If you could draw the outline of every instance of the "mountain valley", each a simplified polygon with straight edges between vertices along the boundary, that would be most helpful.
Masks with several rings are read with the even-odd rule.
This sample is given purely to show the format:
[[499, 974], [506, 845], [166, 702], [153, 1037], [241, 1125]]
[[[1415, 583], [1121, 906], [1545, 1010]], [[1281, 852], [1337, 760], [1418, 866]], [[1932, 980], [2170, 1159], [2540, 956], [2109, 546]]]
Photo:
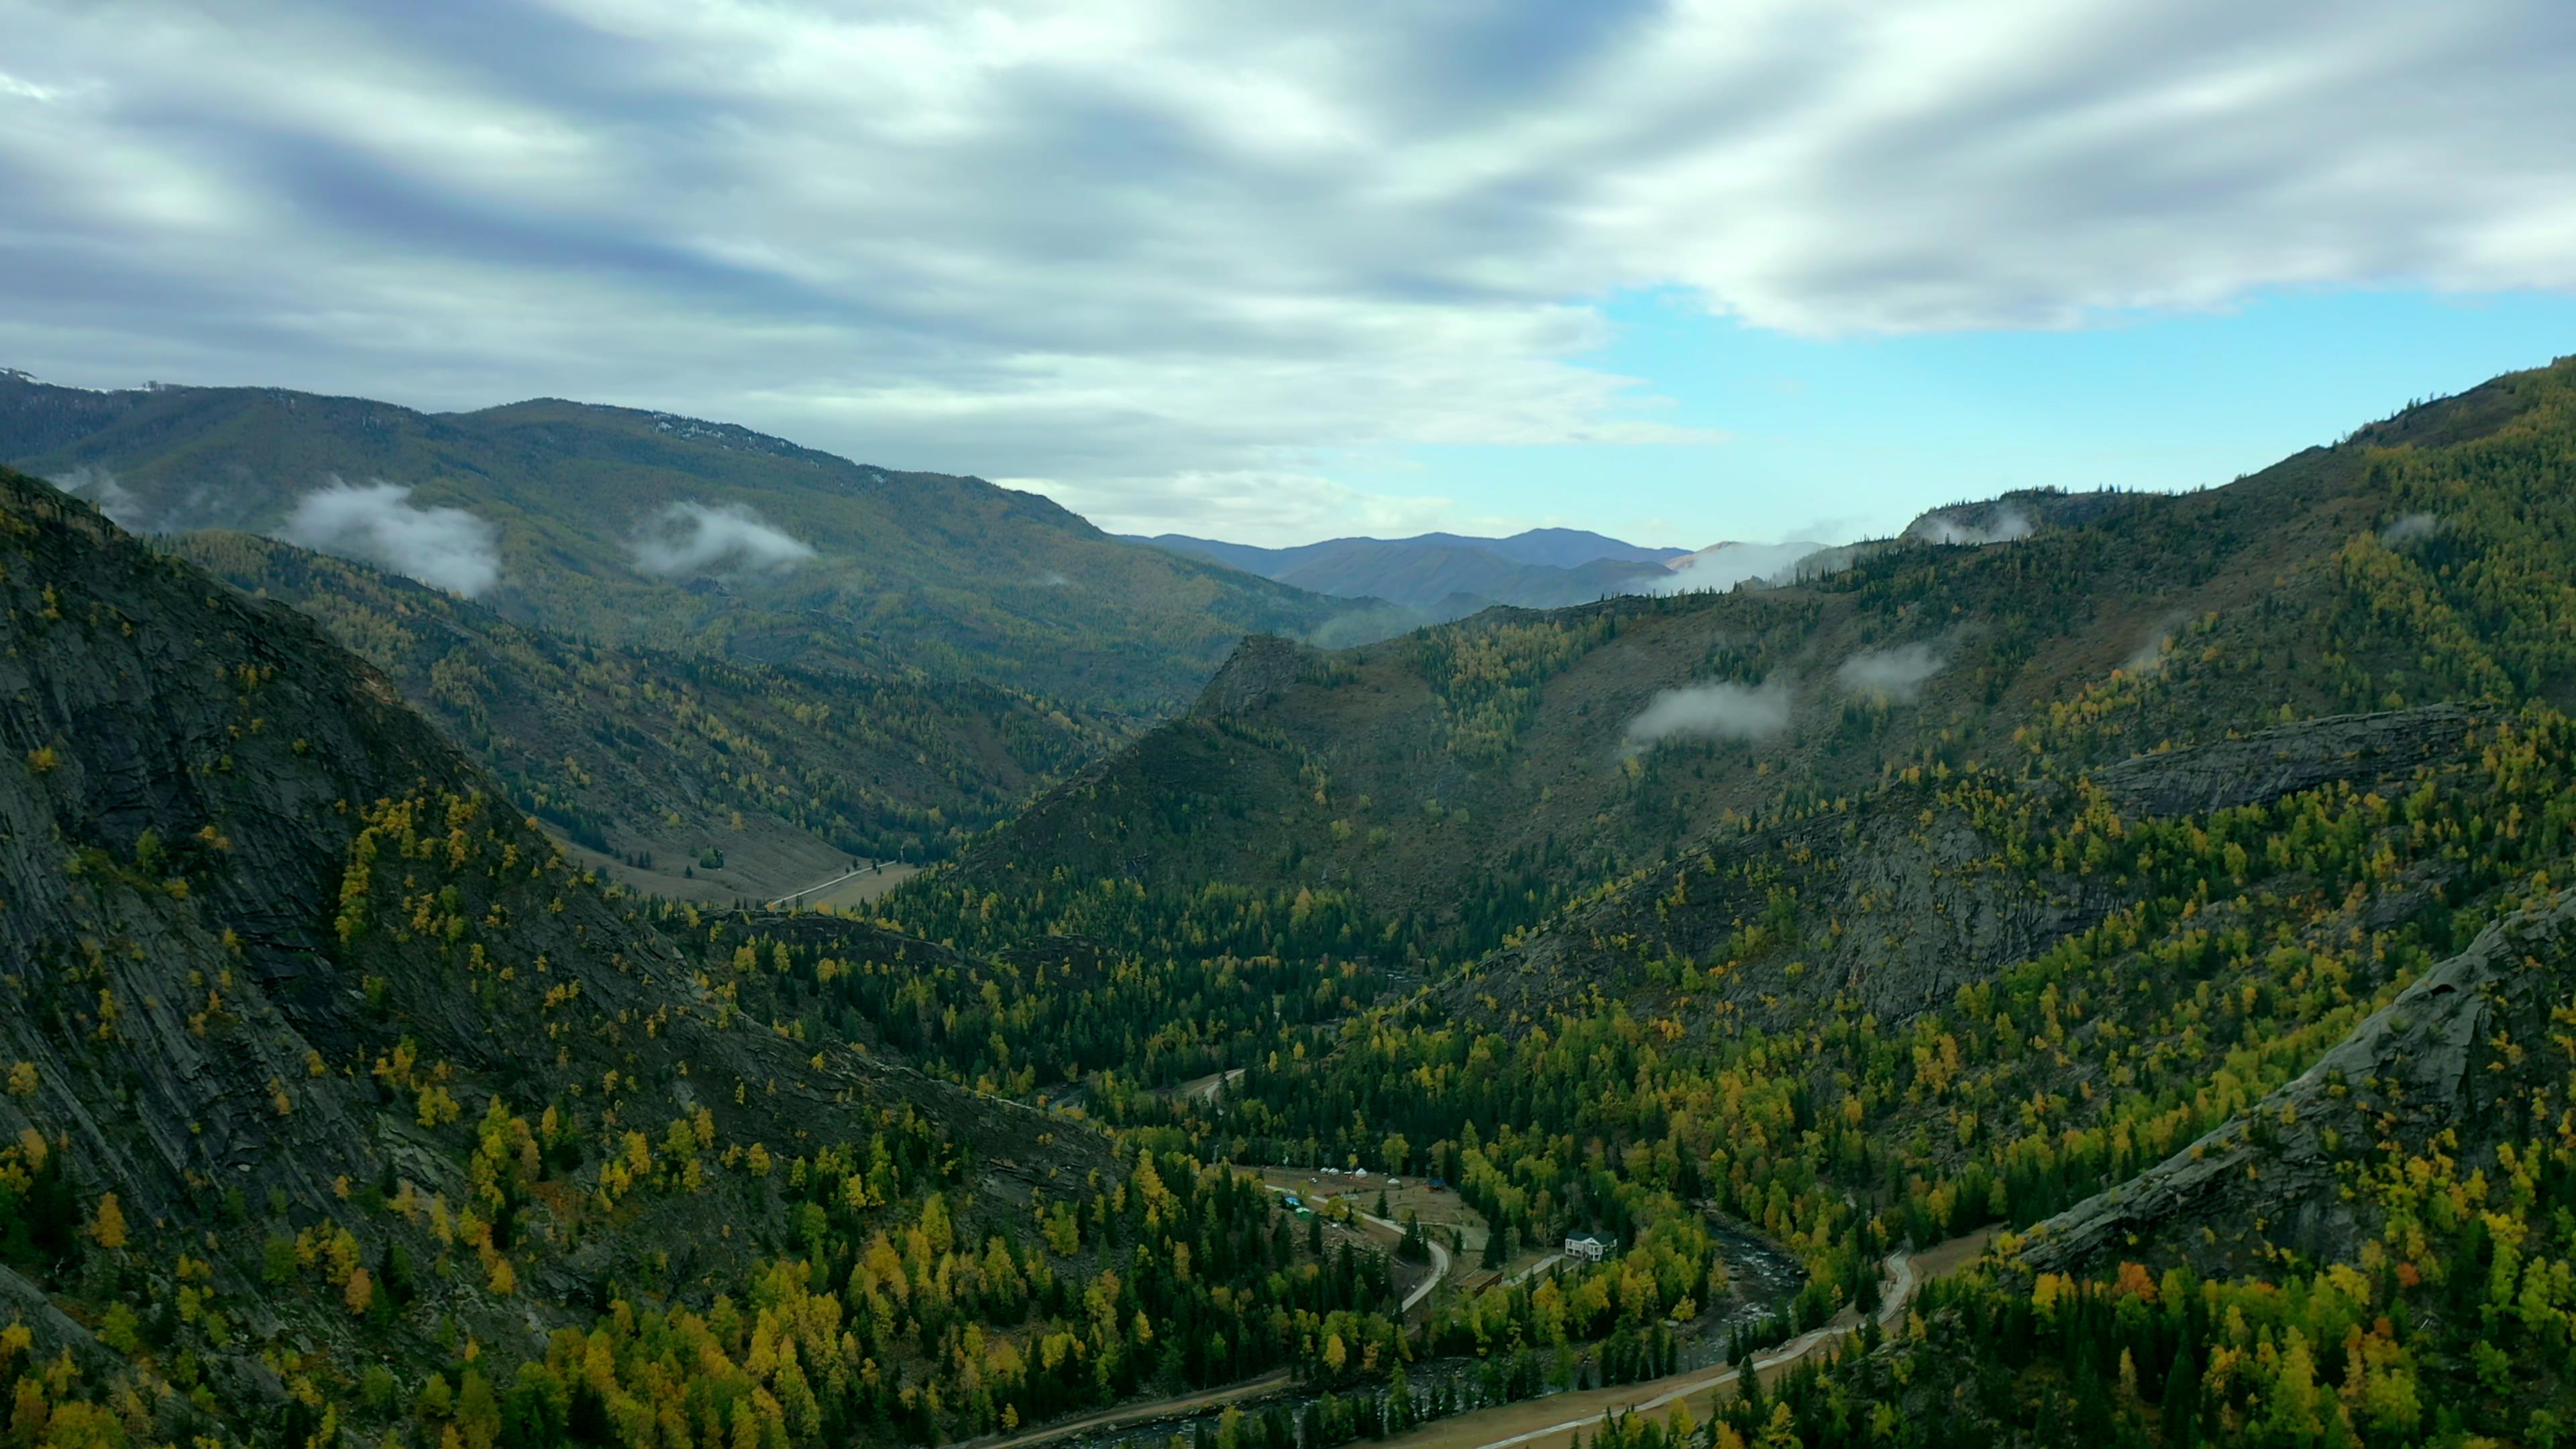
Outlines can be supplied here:
[[[252, 390], [13, 397], [8, 446], [71, 490], [0, 472], [0, 1075], [0, 1362], [23, 1443], [1034, 1445], [1271, 1449], [1428, 1442], [1478, 1408], [1631, 1385], [1636, 1401], [1763, 1355], [1775, 1368], [1580, 1429], [1590, 1449], [2112, 1444], [2554, 1445], [2576, 1424], [2576, 383], [2574, 359], [2415, 407], [2227, 485], [2182, 494], [2025, 492], [1947, 509], [1776, 584], [1499, 607], [1377, 638], [1415, 598], [1368, 606], [1114, 540], [972, 479], [873, 474], [755, 437], [560, 403], [445, 418]], [[273, 537], [329, 473], [493, 519], [498, 581], [471, 599]], [[774, 577], [648, 582], [628, 528], [691, 491], [817, 551]], [[932, 865], [882, 898], [828, 911], [758, 905], [862, 857]], [[1101, 612], [923, 602], [1057, 567]], [[835, 489], [908, 532], [965, 542], [867, 563]], [[1565, 571], [1562, 537], [1507, 565]], [[1889, 1276], [1942, 1244], [1956, 1272]]]

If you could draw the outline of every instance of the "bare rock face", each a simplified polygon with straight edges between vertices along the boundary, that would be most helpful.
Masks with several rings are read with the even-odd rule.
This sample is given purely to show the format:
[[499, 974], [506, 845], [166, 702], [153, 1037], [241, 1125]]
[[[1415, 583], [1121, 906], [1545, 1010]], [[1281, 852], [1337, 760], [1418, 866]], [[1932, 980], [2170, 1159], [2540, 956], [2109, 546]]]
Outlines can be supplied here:
[[2457, 755], [2467, 734], [2482, 722], [2476, 713], [2455, 705], [2442, 704], [2406, 710], [2325, 718], [2281, 726], [2246, 737], [2134, 757], [2094, 772], [2093, 778], [2127, 814], [2153, 816], [2190, 815], [2257, 803], [2340, 781], [2364, 789], [2405, 780], [2419, 766]]
[[2313, 1257], [2342, 1256], [2356, 1250], [2368, 1226], [2335, 1189], [2335, 1162], [2353, 1146], [2386, 1139], [2417, 1149], [2444, 1130], [2458, 1130], [2465, 1160], [2507, 1126], [2508, 1100], [2523, 1087], [2511, 1043], [2544, 1039], [2552, 1014], [2576, 997], [2576, 891], [2501, 919], [2365, 1021], [2301, 1076], [2159, 1165], [2032, 1228], [2020, 1258], [2033, 1271], [2063, 1271], [2095, 1262], [2154, 1235], [2173, 1241], [2179, 1229], [2211, 1228], [2220, 1243], [2258, 1241]]

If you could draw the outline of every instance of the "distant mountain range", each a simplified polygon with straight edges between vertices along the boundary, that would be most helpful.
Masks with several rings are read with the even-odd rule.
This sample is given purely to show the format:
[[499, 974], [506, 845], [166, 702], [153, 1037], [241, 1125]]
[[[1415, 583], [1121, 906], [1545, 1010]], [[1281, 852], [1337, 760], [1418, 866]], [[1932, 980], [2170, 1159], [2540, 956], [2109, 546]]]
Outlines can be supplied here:
[[972, 679], [1138, 717], [1160, 714], [1187, 700], [1246, 632], [1270, 631], [1346, 644], [1420, 622], [1404, 611], [1332, 598], [1111, 537], [1048, 499], [974, 478], [867, 466], [740, 427], [661, 413], [546, 399], [440, 415], [375, 401], [272, 389], [165, 386], [113, 391], [60, 387], [0, 369], [0, 460], [84, 496], [129, 529], [164, 535], [214, 528], [258, 533], [372, 563], [474, 599], [505, 618], [585, 641], [802, 667]]
[[1271, 549], [1174, 534], [1135, 538], [1171, 552], [1217, 562], [1307, 591], [1351, 599], [1379, 599], [1443, 619], [1463, 616], [1497, 604], [1544, 608], [1583, 603], [1619, 593], [1652, 591], [1639, 585], [1660, 582], [1670, 561], [1688, 555], [1689, 550], [1640, 546], [1588, 531], [1554, 528], [1530, 530], [1501, 539], [1434, 532], [1401, 539], [1344, 538], [1287, 548]]

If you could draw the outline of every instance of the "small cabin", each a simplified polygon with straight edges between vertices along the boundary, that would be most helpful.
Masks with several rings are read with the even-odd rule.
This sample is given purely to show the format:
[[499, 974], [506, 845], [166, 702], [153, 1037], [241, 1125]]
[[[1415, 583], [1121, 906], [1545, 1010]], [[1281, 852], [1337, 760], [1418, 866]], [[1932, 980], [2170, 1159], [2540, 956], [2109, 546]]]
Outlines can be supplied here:
[[1563, 1239], [1563, 1252], [1570, 1257], [1596, 1262], [1604, 1260], [1617, 1246], [1617, 1238], [1593, 1233], [1580, 1234]]

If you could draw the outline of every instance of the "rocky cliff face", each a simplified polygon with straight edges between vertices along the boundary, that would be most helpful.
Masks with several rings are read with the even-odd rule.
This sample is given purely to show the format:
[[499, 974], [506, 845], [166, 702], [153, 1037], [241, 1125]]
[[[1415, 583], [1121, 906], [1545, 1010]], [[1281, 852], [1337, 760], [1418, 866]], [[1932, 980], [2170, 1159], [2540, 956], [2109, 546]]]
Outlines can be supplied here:
[[2406, 710], [2325, 718], [2259, 732], [2249, 736], [2136, 757], [2093, 772], [2092, 779], [2128, 814], [2154, 816], [2188, 815], [2251, 804], [2341, 781], [2365, 790], [2386, 787], [2409, 778], [2418, 767], [2453, 757], [2482, 717], [2461, 705], [2441, 704]]
[[2338, 1164], [2375, 1142], [2419, 1152], [2443, 1132], [2457, 1133], [2456, 1151], [2465, 1165], [2486, 1158], [2538, 1089], [2556, 1085], [2534, 1077], [2546, 1054], [2537, 1051], [2576, 992], [2576, 892], [2565, 892], [2502, 919], [2366, 1020], [2299, 1077], [2149, 1171], [2033, 1227], [2019, 1257], [2033, 1271], [2068, 1271], [2155, 1239], [2244, 1266], [2277, 1249], [2325, 1260], [2349, 1258], [2368, 1232], [2351, 1198], [2338, 1192]]

